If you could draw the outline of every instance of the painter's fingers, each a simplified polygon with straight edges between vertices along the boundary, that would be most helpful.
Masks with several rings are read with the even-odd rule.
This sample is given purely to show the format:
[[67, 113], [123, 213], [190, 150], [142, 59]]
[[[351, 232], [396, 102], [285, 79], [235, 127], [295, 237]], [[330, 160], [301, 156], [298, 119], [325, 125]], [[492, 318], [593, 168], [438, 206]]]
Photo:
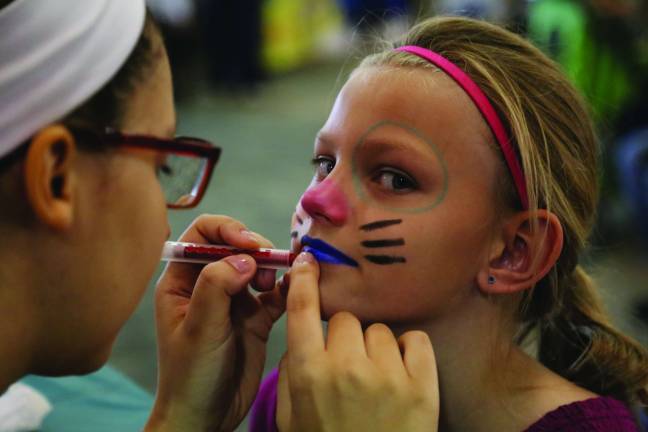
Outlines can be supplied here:
[[283, 286], [283, 278], [276, 282], [273, 290], [264, 292], [258, 295], [258, 299], [273, 323], [285, 312], [286, 306], [286, 299], [285, 290]]
[[[249, 248], [253, 249], [259, 247], [260, 236], [249, 231], [244, 224], [228, 216], [216, 215], [202, 215], [197, 218], [180, 237], [178, 241], [191, 243], [204, 244], [225, 244], [234, 246], [240, 248]], [[194, 281], [202, 269], [202, 265], [173, 262], [169, 262], [162, 277], [176, 279], [183, 281], [190, 281], [189, 285], [184, 289], [191, 289]]]
[[186, 331], [193, 335], [210, 332], [217, 332], [210, 337], [217, 339], [228, 337], [231, 330], [230, 325], [230, 307], [232, 297], [240, 293], [246, 288], [256, 269], [256, 266], [252, 258], [246, 255], [235, 255], [205, 266], [202, 270], [196, 282], [190, 302], [184, 325]]
[[[275, 285], [277, 271], [273, 269], [258, 269], [258, 270], [251, 282], [251, 287], [258, 291], [271, 291]], [[256, 239], [259, 248], [275, 248], [272, 242], [258, 233], [254, 232], [250, 232], [250, 235]]]
[[259, 268], [251, 282], [251, 286], [256, 290], [261, 292], [270, 291], [274, 288], [276, 280], [276, 275], [277, 271], [273, 269]]
[[195, 243], [209, 243], [218, 244], [223, 243], [242, 248], [256, 248], [261, 247], [262, 243], [271, 245], [271, 243], [258, 234], [252, 232], [241, 222], [228, 216], [220, 215], [200, 215], [192, 224], [180, 237], [179, 241]]
[[291, 366], [307, 363], [309, 357], [323, 352], [325, 347], [323, 332], [321, 322], [318, 279], [319, 279], [319, 266], [311, 254], [303, 252], [295, 260], [291, 269], [290, 282], [287, 299], [287, 344]]

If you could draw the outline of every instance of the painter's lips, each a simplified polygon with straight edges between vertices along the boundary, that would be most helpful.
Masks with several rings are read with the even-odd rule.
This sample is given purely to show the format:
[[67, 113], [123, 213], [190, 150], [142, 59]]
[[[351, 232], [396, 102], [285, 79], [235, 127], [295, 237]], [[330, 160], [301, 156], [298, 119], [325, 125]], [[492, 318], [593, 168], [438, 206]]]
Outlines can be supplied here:
[[358, 262], [324, 241], [320, 239], [313, 238], [306, 235], [301, 238], [301, 243], [303, 247], [303, 251], [311, 253], [318, 261], [333, 264], [337, 264], [346, 265], [354, 267], [358, 267]]

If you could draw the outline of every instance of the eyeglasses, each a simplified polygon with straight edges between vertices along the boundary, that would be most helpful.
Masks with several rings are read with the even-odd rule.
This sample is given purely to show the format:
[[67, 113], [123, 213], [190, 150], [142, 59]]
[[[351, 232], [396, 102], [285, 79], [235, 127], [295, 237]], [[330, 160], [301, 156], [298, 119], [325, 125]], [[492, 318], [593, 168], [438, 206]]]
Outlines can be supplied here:
[[82, 139], [92, 138], [104, 144], [116, 146], [149, 149], [162, 153], [164, 157], [163, 161], [157, 169], [158, 178], [164, 192], [168, 209], [193, 208], [199, 204], [209, 183], [214, 168], [219, 159], [221, 152], [220, 148], [205, 140], [199, 138], [185, 137], [179, 137], [172, 139], [167, 139], [144, 135], [137, 135], [125, 134], [111, 129], [107, 129], [101, 133], [80, 128], [72, 128], [72, 133]]

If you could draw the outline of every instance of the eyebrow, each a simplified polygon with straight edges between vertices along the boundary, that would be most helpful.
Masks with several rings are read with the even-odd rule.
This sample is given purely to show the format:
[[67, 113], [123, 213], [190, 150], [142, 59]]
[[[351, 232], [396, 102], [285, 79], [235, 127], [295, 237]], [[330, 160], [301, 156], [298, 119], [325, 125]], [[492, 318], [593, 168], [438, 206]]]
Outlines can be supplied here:
[[373, 154], [377, 154], [392, 151], [401, 151], [421, 153], [427, 154], [429, 153], [433, 154], [433, 151], [428, 144], [427, 142], [425, 146], [420, 145], [416, 142], [421, 140], [405, 139], [395, 138], [391, 137], [385, 138], [374, 137], [369, 137], [359, 144], [363, 147], [367, 146], [371, 146], [371, 150]]

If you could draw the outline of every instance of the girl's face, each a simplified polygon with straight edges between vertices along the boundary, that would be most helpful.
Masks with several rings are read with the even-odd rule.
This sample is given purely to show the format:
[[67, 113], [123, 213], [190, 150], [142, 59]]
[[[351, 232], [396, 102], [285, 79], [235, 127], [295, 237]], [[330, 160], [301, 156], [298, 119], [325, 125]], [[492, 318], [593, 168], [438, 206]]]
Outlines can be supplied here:
[[376, 321], [405, 325], [426, 322], [465, 306], [479, 293], [474, 282], [478, 271], [488, 264], [491, 246], [490, 237], [497, 224], [494, 204], [496, 177], [501, 169], [495, 153], [490, 147], [491, 137], [489, 129], [468, 97], [451, 79], [441, 72], [390, 67], [365, 67], [355, 72], [340, 93], [328, 119], [315, 140], [314, 151], [315, 173], [311, 183], [301, 198], [292, 225], [292, 248], [299, 251], [304, 236], [325, 241], [357, 262], [358, 267], [322, 263], [320, 281], [322, 310], [326, 318], [339, 311], [351, 311], [365, 323]]

